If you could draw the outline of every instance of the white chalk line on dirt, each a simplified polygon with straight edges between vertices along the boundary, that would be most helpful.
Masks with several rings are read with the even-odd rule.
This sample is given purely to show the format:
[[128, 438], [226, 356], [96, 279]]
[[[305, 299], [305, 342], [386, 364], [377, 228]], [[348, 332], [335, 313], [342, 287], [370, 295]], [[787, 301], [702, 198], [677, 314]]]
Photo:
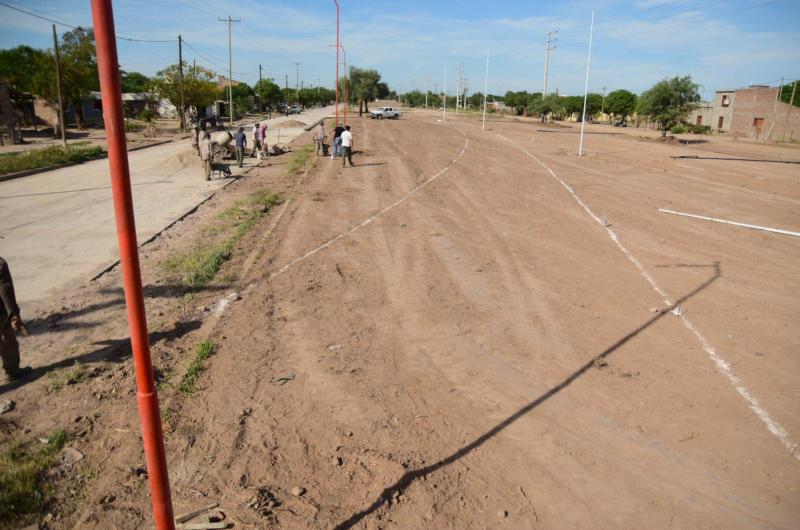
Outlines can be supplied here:
[[[791, 455], [800, 461], [800, 455], [797, 444], [792, 442], [784, 428], [772, 418], [743, 384], [741, 380], [732, 370], [730, 364], [719, 355], [716, 350], [679, 308], [675, 308], [672, 313], [680, 318], [685, 327], [697, 338], [704, 350], [718, 368], [734, 387], [753, 412], [764, 424], [769, 432], [778, 438]], [[550, 167], [537, 157], [522, 147], [502, 135], [498, 136], [523, 152], [538, 163], [563, 187], [569, 192], [572, 197], [586, 212], [593, 219], [605, 229], [611, 239], [659, 295], [666, 306], [673, 306], [666, 292], [659, 286], [637, 258], [623, 245], [615, 231], [606, 225], [581, 199], [569, 185], [560, 178], [556, 174]]]
[[459, 128], [455, 127], [464, 137], [464, 144], [459, 154], [453, 159], [441, 170], [418, 185], [394, 202], [388, 205], [359, 223], [353, 226], [345, 232], [340, 233], [334, 237], [289, 262], [276, 272], [270, 275], [272, 277], [283, 273], [295, 265], [307, 259], [335, 243], [337, 241], [367, 226], [387, 212], [405, 202], [415, 194], [445, 173], [462, 158], [468, 147], [468, 137], [465, 131]]

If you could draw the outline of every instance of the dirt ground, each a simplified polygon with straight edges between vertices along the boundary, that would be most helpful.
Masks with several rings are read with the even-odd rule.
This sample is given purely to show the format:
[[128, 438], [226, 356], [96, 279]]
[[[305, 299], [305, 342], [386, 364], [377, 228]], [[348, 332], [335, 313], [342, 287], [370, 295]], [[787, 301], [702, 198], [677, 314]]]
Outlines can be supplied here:
[[[668, 144], [602, 126], [589, 126], [584, 157], [577, 157], [578, 129], [492, 119], [483, 132], [478, 119], [414, 112], [397, 121], [354, 120], [355, 168], [320, 157], [302, 173], [289, 175], [280, 159], [236, 182], [142, 250], [146, 300], [161, 399], [175, 512], [182, 513], [216, 502], [234, 528], [719, 528], [796, 528], [800, 519], [800, 416], [800, 340], [796, 317], [800, 304], [800, 250], [798, 238], [659, 213], [662, 208], [796, 231], [800, 229], [800, 149], [715, 139], [694, 145]], [[45, 528], [150, 528], [152, 524], [119, 273], [115, 270], [77, 292], [70, 292], [30, 315], [32, 335], [22, 341], [24, 356], [35, 374], [21, 384], [0, 385], [0, 397], [16, 400], [17, 409], [0, 417], [0, 440], [33, 439], [63, 427], [86, 458], [53, 474], [58, 488], [47, 497]], [[286, 201], [246, 234], [210, 285], [194, 293], [177, 283], [162, 266], [173, 254], [202, 240], [225, 209], [263, 187], [279, 192]], [[204, 339], [217, 345], [193, 394], [185, 395], [175, 387]], [[83, 376], [70, 380], [75, 361], [83, 363]]]

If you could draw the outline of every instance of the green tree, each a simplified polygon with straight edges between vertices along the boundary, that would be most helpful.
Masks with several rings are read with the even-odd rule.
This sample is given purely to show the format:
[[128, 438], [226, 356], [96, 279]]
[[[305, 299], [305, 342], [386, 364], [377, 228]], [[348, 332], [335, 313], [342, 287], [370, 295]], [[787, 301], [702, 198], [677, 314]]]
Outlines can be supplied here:
[[636, 107], [637, 98], [635, 94], [626, 90], [622, 89], [613, 91], [607, 95], [605, 103], [605, 112], [617, 118], [621, 118], [624, 120], [633, 113]]
[[139, 93], [148, 92], [151, 87], [151, 79], [145, 75], [138, 72], [127, 72], [123, 70], [120, 70], [121, 84], [122, 93]]
[[800, 107], [800, 89], [793, 88], [793, 84], [789, 83], [791, 84], [782, 85], [779, 90], [780, 90], [780, 95], [779, 99], [783, 102], [789, 104], [794, 91], [794, 101], [791, 103], [795, 106]]
[[639, 99], [637, 106], [637, 112], [660, 124], [663, 138], [668, 130], [679, 123], [684, 122], [700, 100], [699, 85], [692, 80], [691, 76], [678, 76], [658, 82], [651, 88], [643, 93]]
[[99, 90], [99, 81], [93, 29], [78, 27], [71, 31], [64, 33], [60, 47], [61, 61], [62, 91], [65, 102], [72, 104], [74, 109], [79, 128], [81, 128], [83, 119], [82, 104], [90, 92]]
[[349, 80], [349, 95], [352, 102], [358, 102], [359, 106], [359, 117], [365, 112], [369, 112], [368, 103], [373, 101], [378, 98], [379, 90], [379, 85], [381, 82], [381, 77], [377, 70], [371, 69], [363, 69], [355, 67], [350, 67]]
[[[212, 104], [217, 99], [218, 88], [215, 82], [215, 73], [200, 66], [184, 67], [184, 112], [192, 107], [199, 109]], [[163, 70], [159, 71], [153, 79], [153, 89], [159, 97], [167, 100], [178, 108], [180, 108], [181, 101], [179, 68], [178, 64], [174, 64]]]
[[47, 97], [55, 93], [54, 57], [47, 52], [23, 45], [10, 49], [0, 51], [0, 80], [4, 81], [17, 91]]
[[255, 94], [262, 98], [262, 105], [265, 107], [273, 107], [278, 103], [284, 101], [281, 89], [274, 81], [273, 79], [263, 79], [256, 83], [253, 88]]

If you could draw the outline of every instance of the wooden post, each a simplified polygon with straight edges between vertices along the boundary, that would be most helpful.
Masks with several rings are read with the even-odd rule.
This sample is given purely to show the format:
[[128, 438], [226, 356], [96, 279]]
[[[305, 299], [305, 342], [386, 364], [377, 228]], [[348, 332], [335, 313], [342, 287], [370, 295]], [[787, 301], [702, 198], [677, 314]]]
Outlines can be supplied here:
[[180, 125], [181, 132], [185, 132], [186, 128], [185, 117], [184, 83], [182, 52], [182, 37], [179, 33], [178, 37], [179, 65], [180, 100], [180, 107], [179, 111]]
[[67, 146], [65, 124], [63, 100], [61, 85], [60, 58], [57, 36], [56, 27], [54, 23], [52, 26], [53, 31], [55, 60], [57, 93], [58, 97], [59, 111], [59, 125], [63, 147], [66, 150]]

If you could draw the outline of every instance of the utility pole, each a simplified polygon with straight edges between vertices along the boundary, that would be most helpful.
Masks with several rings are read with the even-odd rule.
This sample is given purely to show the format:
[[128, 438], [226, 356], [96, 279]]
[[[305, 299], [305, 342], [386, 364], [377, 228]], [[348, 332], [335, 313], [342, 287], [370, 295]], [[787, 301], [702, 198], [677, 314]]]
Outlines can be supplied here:
[[443, 111], [443, 122], [446, 121], [446, 101], [447, 73], [447, 69], [445, 66], [444, 71], [444, 75], [443, 92], [443, 97], [442, 99], [443, 103], [442, 107]]
[[234, 118], [234, 112], [232, 96], [232, 86], [233, 82], [232, 75], [232, 43], [231, 24], [234, 22], [241, 22], [241, 19], [232, 19], [229, 15], [226, 20], [218, 17], [218, 21], [226, 22], [228, 25], [228, 37], [229, 59], [229, 74], [228, 85], [230, 113], [230, 124], [233, 124]]
[[426, 79], [426, 84], [425, 103], [425, 109], [429, 108], [428, 107], [428, 98], [430, 79], [430, 75], [428, 75]]
[[455, 112], [457, 113], [459, 109], [460, 87], [460, 75], [461, 77], [460, 69], [461, 65], [457, 63], [456, 80], [456, 93]]
[[604, 108], [605, 104], [606, 92], [607, 87], [605, 86], [602, 87], [603, 91], [603, 94], [601, 111], [601, 115], [604, 115], [605, 113]]
[[263, 95], [262, 74], [262, 66], [260, 63], [259, 66], [259, 112], [263, 112]]
[[182, 56], [182, 37], [179, 33], [178, 38], [179, 64], [180, 101], [180, 110], [179, 108], [180, 125], [181, 131], [185, 132], [186, 128], [185, 115], [185, 106], [184, 83], [183, 65]]
[[287, 107], [286, 112], [288, 112], [288, 74], [285, 74], [285, 89], [284, 93], [285, 97], [285, 106]]
[[299, 62], [295, 62], [291, 64], [294, 64], [296, 67], [296, 98], [299, 105], [299, 88], [300, 84], [299, 79], [299, 68], [303, 63]]
[[793, 108], [794, 102], [797, 86], [797, 81], [795, 80], [793, 84], [793, 88], [791, 94], [789, 104], [787, 108], [785, 122], [784, 130], [782, 135], [782, 139], [784, 139], [787, 130], [789, 125], [789, 120], [792, 108]]
[[547, 85], [549, 69], [549, 55], [550, 51], [556, 48], [555, 43], [558, 39], [553, 36], [559, 32], [555, 31], [553, 32], [548, 32], [547, 34], [545, 54], [544, 76], [542, 95], [543, 100], [547, 93]]
[[63, 147], [66, 150], [67, 146], [65, 124], [63, 100], [61, 84], [60, 63], [60, 56], [56, 28], [55, 23], [52, 26], [53, 31], [56, 74], [57, 93], [59, 105], [59, 118], [60, 122], [59, 125]]

